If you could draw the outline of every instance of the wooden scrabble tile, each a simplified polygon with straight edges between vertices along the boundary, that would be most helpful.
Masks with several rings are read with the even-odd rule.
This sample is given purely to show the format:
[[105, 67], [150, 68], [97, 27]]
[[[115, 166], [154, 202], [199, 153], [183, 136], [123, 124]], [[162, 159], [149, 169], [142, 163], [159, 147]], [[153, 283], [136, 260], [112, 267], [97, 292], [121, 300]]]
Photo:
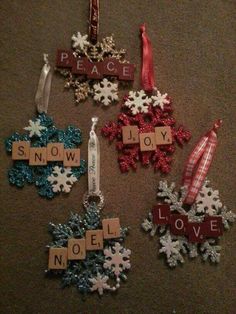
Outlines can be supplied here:
[[118, 218], [111, 218], [109, 219], [103, 219], [102, 221], [103, 231], [103, 235], [104, 239], [120, 238], [120, 219]]
[[90, 230], [86, 231], [86, 250], [102, 250], [103, 248], [103, 230]]
[[47, 161], [63, 161], [64, 157], [64, 144], [62, 143], [50, 143], [48, 144], [47, 145]]
[[132, 144], [139, 143], [139, 134], [138, 127], [136, 126], [123, 126], [122, 128], [122, 132], [123, 144]]
[[205, 237], [205, 231], [206, 227], [204, 223], [193, 222], [189, 222], [187, 225], [187, 231], [189, 242], [194, 243], [201, 243], [204, 241]]
[[80, 239], [79, 239], [72, 238], [68, 240], [68, 260], [84, 260], [86, 257], [86, 251], [85, 240], [84, 238]]
[[56, 65], [57, 67], [68, 68], [72, 67], [72, 63], [74, 58], [73, 53], [74, 52], [70, 50], [66, 50], [58, 49], [57, 52]]
[[66, 269], [67, 267], [67, 248], [50, 248], [49, 251], [49, 257], [48, 268], [51, 269]]
[[153, 219], [153, 223], [156, 224], [162, 225], [169, 224], [170, 220], [171, 213], [170, 210], [170, 205], [166, 204], [158, 204], [154, 206], [152, 210]]
[[27, 160], [29, 159], [30, 151], [30, 142], [28, 141], [14, 141], [12, 144], [12, 159], [15, 160]]
[[155, 134], [154, 132], [151, 132], [147, 133], [141, 133], [139, 134], [140, 138], [140, 147], [141, 151], [154, 151], [156, 149]]
[[156, 145], [164, 145], [171, 144], [172, 142], [172, 138], [171, 127], [167, 126], [162, 126], [164, 127], [156, 127], [155, 130], [155, 135]]
[[223, 226], [222, 217], [220, 216], [206, 216], [204, 221], [203, 223], [205, 226], [204, 231], [205, 236], [210, 237], [218, 237], [222, 235], [223, 233]]
[[187, 215], [175, 214], [171, 214], [170, 219], [170, 230], [172, 234], [177, 235], [184, 235], [187, 233], [188, 217]]
[[76, 166], [76, 167], [80, 166], [80, 149], [78, 148], [76, 149], [64, 149], [64, 161], [63, 163], [65, 167], [71, 167]]
[[32, 147], [31, 146], [30, 151], [29, 165], [47, 165], [47, 151], [46, 147]]

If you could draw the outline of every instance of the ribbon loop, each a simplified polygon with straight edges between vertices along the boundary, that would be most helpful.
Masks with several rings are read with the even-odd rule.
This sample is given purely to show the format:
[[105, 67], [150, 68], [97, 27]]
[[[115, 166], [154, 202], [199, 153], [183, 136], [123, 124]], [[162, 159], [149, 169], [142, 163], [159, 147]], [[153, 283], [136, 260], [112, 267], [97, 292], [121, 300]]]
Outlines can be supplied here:
[[37, 111], [40, 113], [44, 112], [47, 113], [48, 106], [50, 93], [52, 76], [51, 67], [48, 60], [48, 56], [49, 55], [45, 54], [43, 55], [44, 63], [45, 63], [41, 71], [37, 90], [35, 98], [35, 102], [37, 107]]
[[154, 73], [153, 56], [152, 49], [152, 45], [150, 40], [148, 36], [147, 36], [145, 24], [144, 24], [140, 26], [140, 30], [142, 39], [142, 64], [141, 81], [141, 85], [145, 92], [152, 92], [155, 88]]
[[98, 33], [99, 29], [99, 0], [90, 0], [90, 9], [89, 26], [89, 37], [92, 44], [96, 44], [97, 42]]
[[[186, 164], [183, 175], [183, 184], [187, 190], [187, 193], [185, 198], [184, 203], [189, 205], [193, 204], [203, 184], [208, 172], [213, 159], [214, 154], [217, 144], [217, 135], [216, 133], [222, 123], [222, 120], [217, 120], [214, 124], [212, 129], [204, 136], [198, 142], [189, 157]], [[194, 171], [197, 166], [197, 169], [194, 176]]]
[[90, 133], [90, 136], [88, 144], [88, 194], [94, 196], [98, 196], [100, 192], [100, 150], [99, 141], [95, 131], [95, 127], [98, 121], [98, 117], [93, 117], [92, 120], [92, 125]]

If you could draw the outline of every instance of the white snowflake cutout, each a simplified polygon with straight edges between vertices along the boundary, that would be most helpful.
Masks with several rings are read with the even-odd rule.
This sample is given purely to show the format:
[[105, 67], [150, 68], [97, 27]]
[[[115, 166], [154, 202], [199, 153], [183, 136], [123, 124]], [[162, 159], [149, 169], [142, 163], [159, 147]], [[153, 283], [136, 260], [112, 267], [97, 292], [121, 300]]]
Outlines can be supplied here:
[[179, 253], [179, 242], [178, 240], [174, 241], [172, 239], [169, 233], [166, 238], [166, 236], [160, 238], [160, 243], [162, 244], [162, 248], [158, 251], [161, 253], [165, 253], [166, 254], [168, 259], [174, 254], [178, 255]]
[[93, 97], [95, 101], [99, 101], [103, 103], [106, 106], [110, 105], [111, 102], [117, 100], [118, 100], [118, 95], [117, 91], [118, 89], [118, 85], [119, 84], [110, 82], [108, 79], [104, 78], [102, 81], [96, 84], [95, 83], [93, 87], [94, 89], [94, 95]]
[[116, 287], [112, 288], [107, 282], [109, 278], [108, 276], [104, 276], [99, 273], [98, 273], [96, 277], [89, 279], [89, 280], [93, 285], [90, 290], [93, 291], [98, 291], [99, 295], [103, 295], [103, 291], [106, 290], [116, 290]]
[[53, 190], [53, 192], [61, 192], [69, 193], [73, 184], [73, 183], [77, 181], [77, 178], [72, 174], [71, 169], [70, 167], [66, 168], [58, 167], [60, 166], [54, 166], [52, 174], [46, 179], [51, 183]]
[[77, 32], [77, 35], [73, 35], [71, 39], [72, 39], [73, 43], [73, 45], [72, 43], [73, 48], [80, 48], [82, 51], [88, 44], [89, 46], [89, 42], [87, 41], [88, 35], [84, 35], [84, 36], [79, 32]]
[[131, 267], [130, 260], [129, 260], [131, 252], [131, 250], [123, 248], [120, 244], [119, 242], [116, 242], [114, 246], [107, 248], [109, 249], [104, 249], [105, 261], [103, 265], [104, 269], [110, 269], [116, 276], [116, 277], [120, 276], [121, 272], [125, 270], [126, 269], [130, 269]]
[[166, 104], [169, 104], [170, 102], [167, 98], [167, 93], [163, 94], [161, 94], [157, 89], [157, 94], [152, 96], [153, 97], [151, 97], [154, 102], [153, 102], [152, 106], [154, 107], [159, 106], [163, 111], [165, 103]]
[[29, 136], [32, 137], [35, 135], [39, 137], [41, 137], [41, 131], [47, 129], [46, 127], [40, 125], [40, 121], [38, 118], [35, 122], [31, 120], [29, 120], [29, 126], [24, 128], [24, 130], [26, 130], [30, 132]]
[[207, 214], [211, 216], [217, 214], [218, 210], [222, 207], [222, 204], [219, 198], [219, 192], [218, 190], [214, 190], [210, 187], [205, 184], [204, 184], [196, 199], [197, 212], [201, 213], [202, 212]]
[[136, 92], [130, 91], [129, 94], [128, 98], [125, 102], [124, 105], [131, 109], [132, 114], [135, 115], [138, 113], [147, 113], [148, 111], [148, 107], [152, 100], [150, 97], [148, 97], [144, 91], [145, 90], [141, 90]]

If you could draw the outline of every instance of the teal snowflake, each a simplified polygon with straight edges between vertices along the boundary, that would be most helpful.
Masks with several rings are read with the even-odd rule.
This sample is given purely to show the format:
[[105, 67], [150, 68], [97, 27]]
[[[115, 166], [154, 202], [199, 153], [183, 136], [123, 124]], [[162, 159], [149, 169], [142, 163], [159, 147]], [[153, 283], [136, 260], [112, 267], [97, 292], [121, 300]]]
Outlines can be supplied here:
[[[29, 126], [24, 128], [29, 134], [20, 134], [16, 132], [5, 141], [5, 146], [7, 153], [12, 154], [12, 143], [15, 141], [30, 141], [32, 147], [46, 147], [48, 143], [54, 143], [58, 142], [63, 143], [65, 148], [77, 148], [82, 142], [82, 135], [80, 129], [73, 126], [69, 126], [64, 130], [58, 129], [54, 124], [53, 119], [44, 113], [40, 113], [35, 119], [29, 121]], [[38, 189], [38, 194], [43, 197], [51, 199], [62, 191], [58, 187], [57, 191], [51, 182], [47, 179], [52, 175], [57, 165], [62, 173], [66, 171], [63, 165], [63, 162], [58, 161], [49, 163], [45, 166], [29, 166], [28, 161], [15, 160], [11, 169], [9, 169], [8, 174], [9, 183], [18, 187], [21, 188], [28, 184], [34, 184]], [[69, 172], [73, 182], [78, 180], [82, 175], [86, 173], [87, 168], [85, 160], [81, 159], [79, 167], [72, 167]], [[69, 186], [69, 191], [71, 186]]]
[[[85, 260], [68, 260], [67, 269], [63, 270], [46, 270], [46, 274], [60, 276], [62, 281], [61, 287], [75, 286], [81, 294], [86, 294], [95, 291], [102, 295], [104, 290], [116, 291], [120, 286], [120, 280], [125, 281], [127, 278], [125, 273], [130, 267], [129, 256], [131, 252], [123, 247], [121, 245], [128, 233], [128, 228], [121, 228], [121, 234], [119, 238], [104, 240], [104, 249], [100, 251], [87, 251]], [[97, 207], [96, 203], [91, 203], [86, 210], [84, 217], [82, 217], [78, 214], [72, 213], [67, 223], [54, 225], [53, 223], [49, 223], [49, 231], [52, 236], [53, 240], [46, 248], [56, 248], [67, 247], [68, 241], [71, 238], [84, 238], [86, 230], [102, 229], [102, 223], [99, 210]], [[112, 259], [115, 255], [119, 257], [118, 265], [114, 265], [118, 260]], [[111, 282], [113, 282], [114, 286], [111, 286]]]

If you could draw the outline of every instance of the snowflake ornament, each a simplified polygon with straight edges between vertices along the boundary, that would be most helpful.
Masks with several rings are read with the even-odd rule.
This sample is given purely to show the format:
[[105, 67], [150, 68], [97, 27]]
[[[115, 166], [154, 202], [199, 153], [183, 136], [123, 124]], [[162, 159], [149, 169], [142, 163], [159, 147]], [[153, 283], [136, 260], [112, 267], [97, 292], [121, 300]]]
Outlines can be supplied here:
[[[121, 244], [125, 239], [128, 233], [128, 228], [121, 227], [120, 237], [113, 239], [103, 239], [104, 243], [104, 249], [91, 251], [86, 251], [86, 257], [82, 260], [69, 260], [66, 269], [60, 270], [50, 269], [46, 270], [46, 274], [50, 276], [56, 275], [56, 276], [60, 275], [62, 280], [62, 287], [75, 286], [81, 294], [86, 294], [96, 292], [101, 296], [107, 291], [114, 292], [120, 288], [121, 281], [126, 281], [127, 279], [126, 273], [131, 267], [129, 258], [130, 258], [131, 251], [124, 248]], [[67, 223], [54, 225], [53, 223], [49, 223], [49, 231], [52, 236], [53, 240], [47, 247], [48, 249], [53, 248], [64, 248], [68, 246], [68, 240], [72, 238], [81, 239], [86, 236], [86, 231], [93, 230], [102, 229], [102, 221], [98, 207], [95, 203], [90, 203], [88, 207], [85, 210], [85, 214], [83, 217], [76, 213], [72, 213]]]
[[117, 83], [113, 83], [104, 78], [102, 81], [96, 84], [95, 83], [93, 87], [94, 89], [94, 95], [93, 97], [95, 101], [103, 103], [106, 106], [110, 105], [111, 102], [119, 100], [118, 99], [118, 95], [117, 93], [118, 85]]
[[[175, 183], [168, 185], [167, 181], [160, 181], [159, 183], [157, 197], [162, 200], [164, 204], [169, 204], [171, 213], [183, 215], [187, 215], [189, 222], [202, 223], [204, 219], [210, 216], [215, 215], [222, 218], [223, 225], [225, 230], [229, 229], [236, 218], [236, 214], [229, 210], [223, 205], [219, 198], [219, 193], [211, 188], [209, 179], [205, 181], [194, 203], [187, 210], [183, 202], [186, 195], [186, 190], [183, 186], [179, 192], [175, 191]], [[201, 254], [203, 262], [208, 260], [213, 263], [219, 263], [221, 246], [218, 244], [219, 240], [218, 238], [207, 238], [201, 243], [191, 243], [185, 235], [178, 236], [172, 234], [169, 225], [159, 225], [154, 223], [151, 211], [141, 225], [143, 230], [150, 233], [151, 236], [159, 235], [159, 245], [160, 243], [159, 253], [165, 255], [167, 263], [172, 268], [184, 263], [184, 257], [194, 258]]]
[[77, 35], [74, 34], [71, 39], [72, 39], [73, 44], [72, 45], [73, 48], [77, 48], [83, 51], [86, 47], [87, 45], [88, 47], [89, 43], [87, 39], [88, 39], [88, 35], [81, 35], [81, 33], [79, 32], [77, 32]]
[[162, 95], [157, 89], [157, 94], [152, 96], [153, 97], [151, 97], [154, 102], [153, 101], [153, 105], [154, 107], [158, 106], [163, 110], [165, 105], [168, 104], [170, 104], [170, 99], [169, 101], [168, 97], [167, 93], [166, 93]]
[[[131, 169], [136, 170], [138, 161], [144, 166], [147, 167], [152, 164], [155, 171], [159, 171], [166, 174], [171, 171], [171, 164], [173, 159], [172, 155], [174, 154], [177, 144], [182, 147], [185, 143], [189, 141], [191, 137], [191, 133], [182, 126], [176, 127], [176, 123], [175, 119], [172, 115], [173, 112], [171, 99], [165, 94], [160, 97], [159, 92], [156, 91], [158, 99], [159, 105], [157, 105], [157, 101], [143, 91], [143, 90], [136, 92], [130, 91], [128, 96], [125, 96], [124, 101], [121, 107], [121, 111], [117, 118], [117, 121], [108, 121], [103, 127], [101, 131], [103, 136], [107, 138], [110, 142], [115, 141], [118, 152], [118, 161], [121, 172], [127, 172]], [[138, 133], [143, 133], [154, 132], [155, 127], [168, 126], [171, 128], [172, 138], [172, 143], [165, 145], [157, 145], [155, 151], [141, 151], [139, 143], [131, 144], [124, 144], [122, 140], [122, 126], [138, 126]]]
[[73, 183], [77, 181], [77, 179], [73, 174], [70, 167], [66, 168], [55, 166], [53, 169], [52, 174], [46, 179], [51, 183], [53, 191], [54, 192], [61, 192], [69, 193], [73, 184]]
[[[87, 172], [85, 160], [81, 160], [79, 167], [68, 168], [63, 166], [63, 161], [48, 162], [46, 166], [30, 166], [28, 160], [14, 160], [13, 167], [8, 172], [9, 183], [18, 187], [21, 188], [27, 184], [34, 184], [38, 189], [38, 194], [43, 197], [51, 199], [57, 194], [61, 192], [68, 193], [71, 189], [72, 184], [80, 178], [80, 177]], [[31, 147], [46, 147], [48, 143], [63, 143], [65, 148], [78, 148], [82, 141], [81, 130], [73, 126], [69, 126], [64, 130], [58, 129], [54, 124], [53, 119], [44, 113], [39, 113], [36, 119], [29, 121], [30, 126], [23, 128], [30, 133], [24, 134], [20, 134], [16, 132], [5, 141], [5, 146], [7, 153], [11, 154], [13, 142], [18, 141], [26, 141], [30, 142]]]

